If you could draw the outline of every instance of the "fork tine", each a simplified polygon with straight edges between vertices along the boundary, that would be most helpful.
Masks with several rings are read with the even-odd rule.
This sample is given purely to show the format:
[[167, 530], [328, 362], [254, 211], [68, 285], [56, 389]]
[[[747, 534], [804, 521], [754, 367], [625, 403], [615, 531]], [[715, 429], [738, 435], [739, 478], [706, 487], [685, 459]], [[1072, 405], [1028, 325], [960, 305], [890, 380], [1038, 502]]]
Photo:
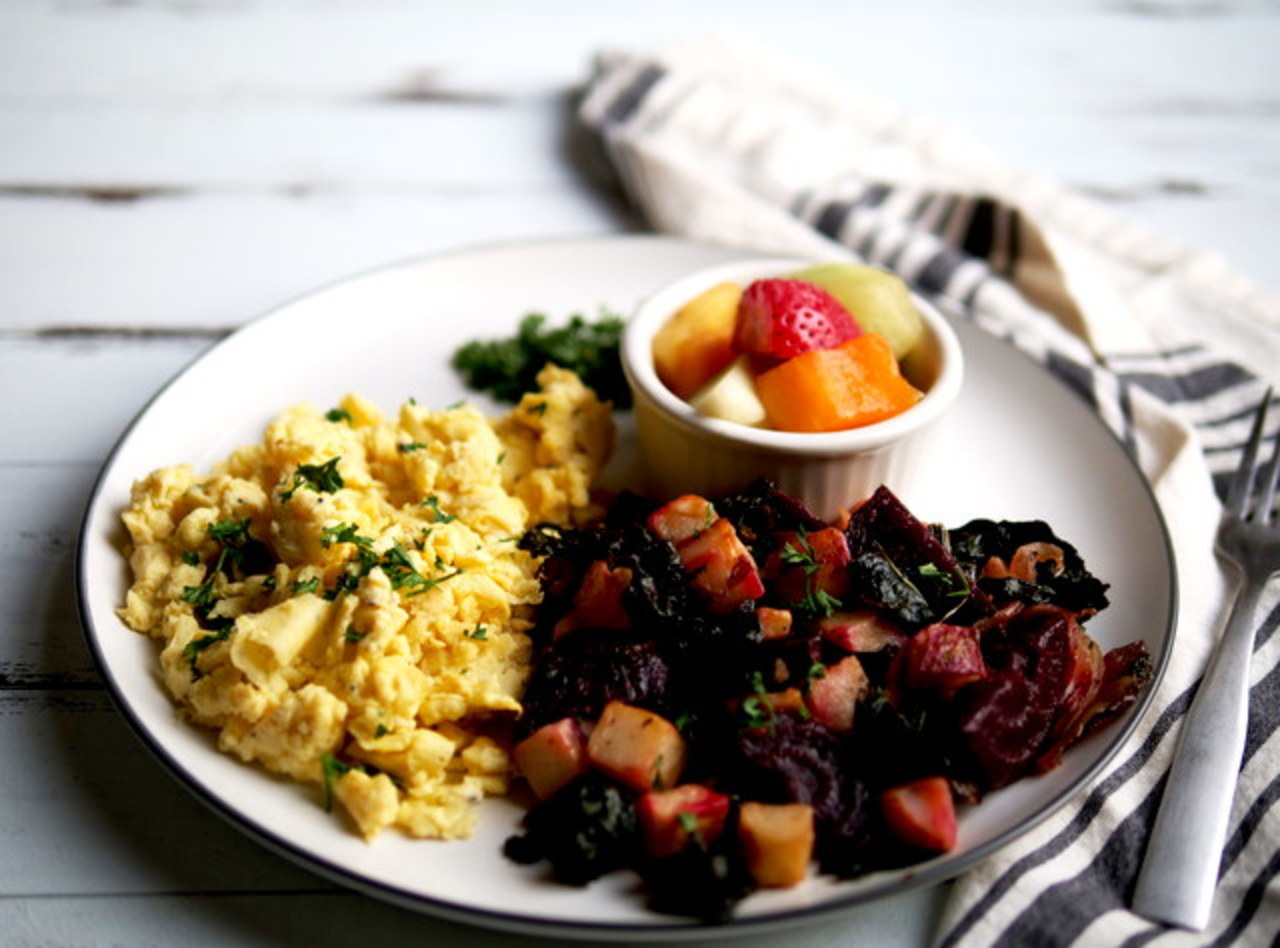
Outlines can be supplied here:
[[1227, 511], [1236, 518], [1243, 518], [1251, 491], [1254, 473], [1266, 415], [1273, 390], [1269, 387], [1264, 395], [1255, 416], [1253, 426], [1240, 463], [1230, 485], [1226, 506]]
[[1255, 518], [1260, 524], [1269, 525], [1272, 519], [1273, 505], [1277, 487], [1277, 482], [1280, 477], [1280, 432], [1277, 433], [1271, 459], [1261, 477], [1261, 483], [1263, 492], [1256, 509]]

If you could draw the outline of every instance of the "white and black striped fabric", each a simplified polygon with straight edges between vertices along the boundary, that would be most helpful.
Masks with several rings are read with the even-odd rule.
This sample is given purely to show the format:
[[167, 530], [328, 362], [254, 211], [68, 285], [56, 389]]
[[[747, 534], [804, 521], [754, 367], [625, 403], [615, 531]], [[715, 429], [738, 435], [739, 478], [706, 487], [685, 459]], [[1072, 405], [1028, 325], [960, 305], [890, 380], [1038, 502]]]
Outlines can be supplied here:
[[857, 257], [891, 268], [944, 308], [1012, 341], [1083, 397], [1125, 444], [1150, 482], [1170, 528], [1179, 565], [1178, 645], [1150, 714], [1097, 784], [1059, 813], [958, 880], [936, 940], [939, 946], [1272, 944], [1280, 929], [1280, 634], [1276, 593], [1264, 601], [1254, 661], [1248, 741], [1211, 924], [1204, 934], [1168, 930], [1126, 911], [1177, 735], [1229, 599], [1230, 582], [1211, 550], [1225, 484], [1237, 463], [1257, 405], [1280, 369], [1280, 301], [1255, 287], [1212, 254], [1173, 245], [1043, 178], [1008, 167], [953, 130], [940, 128], [738, 40], [710, 39], [644, 56], [604, 55], [585, 90], [579, 113], [608, 171], [656, 229], [757, 251]]

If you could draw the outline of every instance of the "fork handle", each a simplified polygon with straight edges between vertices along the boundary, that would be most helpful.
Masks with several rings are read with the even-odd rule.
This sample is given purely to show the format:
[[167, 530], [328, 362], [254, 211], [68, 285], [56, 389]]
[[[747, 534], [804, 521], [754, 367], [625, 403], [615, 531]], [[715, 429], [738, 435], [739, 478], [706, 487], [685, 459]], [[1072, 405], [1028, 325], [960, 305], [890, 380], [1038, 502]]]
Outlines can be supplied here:
[[1242, 761], [1248, 714], [1248, 676], [1254, 641], [1254, 618], [1263, 584], [1245, 581], [1182, 726], [1172, 766], [1138, 880], [1132, 905], [1135, 912], [1151, 919], [1198, 931], [1207, 925], [1217, 881], [1233, 798]]

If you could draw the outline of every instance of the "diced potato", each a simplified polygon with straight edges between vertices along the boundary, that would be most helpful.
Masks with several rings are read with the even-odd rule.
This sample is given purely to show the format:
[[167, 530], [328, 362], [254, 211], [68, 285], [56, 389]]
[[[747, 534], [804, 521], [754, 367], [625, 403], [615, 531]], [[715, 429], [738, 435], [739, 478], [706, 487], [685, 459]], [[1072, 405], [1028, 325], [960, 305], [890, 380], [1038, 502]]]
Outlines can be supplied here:
[[641, 792], [653, 789], [664, 789], [676, 786], [686, 760], [687, 750], [684, 739], [673, 724], [656, 713], [617, 701], [611, 701], [604, 709], [588, 740], [587, 755], [592, 765], [607, 775]]
[[585, 733], [576, 719], [567, 717], [542, 727], [516, 745], [513, 751], [514, 762], [518, 771], [527, 781], [540, 799], [547, 799], [588, 769]]
[[769, 804], [747, 801], [740, 808], [739, 835], [749, 872], [762, 887], [781, 888], [796, 885], [805, 878], [814, 847], [815, 835], [812, 807], [806, 804]]
[[648, 529], [657, 536], [670, 542], [677, 543], [692, 538], [710, 526], [718, 517], [711, 502], [696, 494], [686, 494], [675, 498], [651, 513], [646, 522]]
[[741, 540], [731, 522], [721, 517], [695, 536], [678, 544], [678, 553], [684, 567], [693, 574], [692, 585], [705, 595], [713, 611], [727, 614], [745, 600], [758, 598], [764, 594], [764, 585], [753, 557]]
[[850, 655], [827, 668], [821, 676], [810, 682], [806, 703], [814, 719], [836, 732], [847, 732], [852, 730], [856, 705], [869, 691], [869, 679], [857, 657]]
[[652, 790], [642, 795], [635, 806], [646, 842], [646, 848], [651, 856], [662, 857], [678, 852], [694, 837], [705, 846], [721, 835], [730, 806], [730, 797], [700, 784], [687, 784], [667, 790]]
[[836, 612], [818, 620], [818, 628], [823, 639], [835, 647], [854, 653], [872, 653], [882, 651], [888, 648], [901, 646], [907, 639], [906, 632], [874, 610], [850, 610]]
[[756, 608], [756, 614], [760, 627], [762, 638], [767, 641], [783, 639], [790, 634], [793, 622], [793, 616], [791, 610], [762, 606]]

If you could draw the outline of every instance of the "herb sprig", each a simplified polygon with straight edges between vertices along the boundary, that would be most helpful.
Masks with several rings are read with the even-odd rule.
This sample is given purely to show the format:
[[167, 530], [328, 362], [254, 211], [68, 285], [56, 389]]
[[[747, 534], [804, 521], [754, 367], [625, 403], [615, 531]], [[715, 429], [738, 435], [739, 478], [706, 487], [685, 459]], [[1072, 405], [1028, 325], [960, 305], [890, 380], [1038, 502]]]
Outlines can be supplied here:
[[300, 464], [295, 471], [290, 487], [280, 494], [281, 501], [287, 503], [300, 488], [306, 487], [318, 493], [332, 493], [344, 487], [344, 480], [336, 468], [341, 456], [336, 456], [320, 464]]
[[602, 310], [599, 318], [593, 321], [575, 314], [561, 327], [545, 327], [546, 315], [531, 312], [522, 318], [516, 336], [504, 339], [471, 341], [454, 352], [452, 364], [470, 390], [487, 392], [499, 401], [517, 403], [524, 393], [537, 390], [536, 376], [548, 361], [572, 370], [603, 399], [610, 400], [619, 408], [629, 407], [632, 400], [621, 369], [619, 348], [624, 319], [608, 310]]

